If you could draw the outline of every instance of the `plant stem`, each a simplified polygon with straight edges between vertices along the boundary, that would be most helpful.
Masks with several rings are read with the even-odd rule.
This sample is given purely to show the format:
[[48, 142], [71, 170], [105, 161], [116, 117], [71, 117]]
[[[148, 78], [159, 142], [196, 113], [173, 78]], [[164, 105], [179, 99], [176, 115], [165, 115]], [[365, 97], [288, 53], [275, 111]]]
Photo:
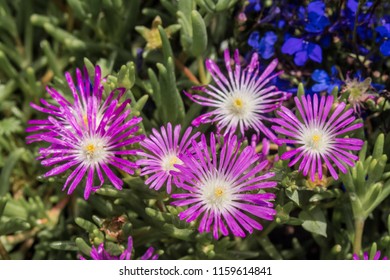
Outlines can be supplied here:
[[197, 59], [199, 69], [199, 73], [200, 81], [202, 84], [207, 84], [207, 77], [205, 71], [204, 65], [204, 61], [202, 57], [203, 56], [198, 56]]
[[264, 237], [260, 237], [256, 239], [259, 243], [272, 259], [278, 260], [282, 260], [283, 258], [280, 254], [276, 248], [269, 239], [268, 235]]
[[365, 219], [361, 217], [355, 217], [355, 233], [353, 247], [353, 253], [358, 255], [361, 249], [363, 232], [364, 228]]
[[3, 260], [9, 260], [11, 259], [8, 254], [6, 250], [1, 241], [0, 239], [0, 255]]
[[267, 236], [277, 225], [278, 224], [274, 221], [271, 222], [273, 223], [271, 223], [263, 230], [259, 236], [259, 238], [263, 238]]
[[200, 82], [194, 74], [186, 67], [184, 65], [180, 60], [176, 59], [175, 60], [175, 64], [178, 69], [183, 72], [184, 75], [187, 76], [188, 79], [197, 85], [198, 85], [202, 84]]

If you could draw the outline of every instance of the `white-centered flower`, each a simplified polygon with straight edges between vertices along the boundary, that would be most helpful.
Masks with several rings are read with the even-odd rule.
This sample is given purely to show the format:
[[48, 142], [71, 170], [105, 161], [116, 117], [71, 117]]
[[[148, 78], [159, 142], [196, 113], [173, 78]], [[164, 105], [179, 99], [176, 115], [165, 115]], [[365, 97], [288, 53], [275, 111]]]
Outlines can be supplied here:
[[[137, 124], [143, 120], [139, 117], [129, 118], [131, 111], [126, 107], [130, 103], [130, 99], [120, 102], [121, 98], [125, 92], [125, 88], [119, 88], [112, 91], [107, 98], [102, 98], [103, 89], [100, 66], [95, 69], [95, 75], [93, 85], [91, 82], [87, 71], [76, 70], [77, 82], [77, 89], [69, 72], [65, 76], [73, 96], [73, 102], [68, 101], [63, 95], [53, 88], [48, 87], [47, 91], [58, 104], [58, 107], [42, 99], [43, 107], [32, 103], [33, 108], [50, 116], [45, 120], [33, 120], [29, 121], [30, 126], [25, 131], [35, 133], [27, 137], [27, 142], [47, 142], [50, 146], [39, 150], [42, 165], [47, 166], [58, 165], [43, 175], [46, 177], [53, 176], [72, 169], [65, 182], [63, 189], [68, 188], [68, 194], [72, 193], [80, 182], [85, 179], [84, 199], [88, 199], [91, 193], [103, 186], [105, 174], [115, 188], [122, 189], [123, 181], [111, 170], [112, 166], [130, 174], [134, 174], [134, 170], [138, 165], [123, 156], [137, 154], [137, 150], [127, 147], [142, 140], [144, 135], [134, 135], [138, 130]], [[94, 185], [96, 175], [100, 182], [98, 186]]]
[[92, 135], [84, 138], [80, 143], [78, 150], [78, 155], [81, 162], [88, 166], [95, 166], [106, 161], [113, 153], [108, 149], [109, 147], [108, 138], [102, 137], [96, 135]]
[[218, 131], [224, 130], [224, 135], [235, 133], [237, 129], [244, 135], [244, 132], [249, 129], [253, 129], [257, 134], [263, 133], [267, 138], [272, 139], [276, 137], [263, 123], [269, 120], [269, 114], [280, 106], [281, 102], [288, 98], [290, 94], [279, 90], [274, 86], [268, 85], [270, 80], [281, 74], [281, 72], [273, 73], [278, 63], [277, 59], [273, 60], [261, 73], [259, 66], [258, 55], [254, 53], [249, 64], [245, 69], [241, 69], [239, 53], [236, 49], [234, 56], [234, 69], [232, 69], [230, 55], [227, 49], [224, 54], [225, 56], [225, 64], [228, 74], [226, 77], [213, 60], [206, 60], [206, 67], [210, 73], [216, 85], [211, 85], [192, 88], [204, 92], [206, 96], [184, 92], [193, 101], [203, 106], [211, 107], [212, 110], [200, 116], [193, 120], [192, 124], [198, 126], [203, 123], [217, 123], [217, 127]]
[[150, 177], [146, 179], [145, 184], [149, 186], [152, 189], [159, 190], [165, 183], [166, 185], [167, 194], [171, 192], [172, 184], [172, 178], [171, 171], [178, 171], [175, 165], [180, 165], [184, 162], [180, 161], [179, 155], [187, 151], [192, 139], [195, 139], [199, 134], [198, 132], [191, 136], [192, 127], [189, 127], [184, 133], [182, 137], [180, 137], [181, 129], [180, 125], [173, 127], [169, 122], [166, 127], [162, 126], [160, 130], [152, 129], [152, 133], [143, 141], [142, 140], [141, 145], [144, 149], [144, 151], [137, 153], [144, 158], [138, 160], [136, 164], [142, 165], [141, 176], [150, 175]]
[[286, 138], [281, 138], [276, 141], [279, 145], [284, 144], [292, 144], [296, 146], [285, 153], [281, 156], [281, 160], [292, 159], [288, 166], [292, 166], [299, 163], [299, 170], [302, 171], [304, 176], [310, 175], [310, 180], [315, 181], [316, 175], [321, 181], [324, 162], [333, 178], [337, 180], [338, 176], [333, 164], [344, 173], [348, 172], [346, 166], [353, 166], [358, 157], [349, 151], [359, 151], [364, 143], [361, 139], [351, 138], [345, 138], [346, 134], [363, 126], [363, 123], [352, 123], [357, 119], [353, 115], [353, 109], [346, 109], [346, 104], [342, 102], [337, 104], [337, 106], [333, 106], [333, 96], [323, 96], [319, 97], [316, 93], [313, 97], [309, 96], [295, 97], [294, 99], [297, 110], [297, 116], [289, 109], [282, 106], [280, 111], [277, 111], [278, 118], [273, 121], [279, 125], [272, 126], [275, 132], [286, 136]]
[[223, 212], [232, 207], [233, 202], [235, 193], [233, 189], [234, 185], [230, 182], [224, 178], [223, 174], [216, 173], [209, 176], [200, 182], [199, 187], [200, 191], [199, 198], [206, 204], [206, 208], [219, 213]]
[[184, 164], [177, 166], [178, 171], [170, 171], [175, 179], [175, 183], [182, 191], [171, 196], [174, 200], [173, 205], [187, 208], [179, 213], [179, 218], [188, 222], [199, 220], [199, 232], [212, 232], [215, 239], [219, 238], [219, 232], [226, 236], [230, 232], [239, 237], [244, 237], [247, 232], [252, 233], [254, 229], [261, 230], [263, 226], [259, 223], [258, 218], [273, 220], [276, 213], [270, 200], [275, 198], [275, 194], [259, 191], [262, 189], [275, 187], [277, 183], [266, 179], [272, 178], [275, 174], [270, 172], [258, 175], [267, 165], [268, 161], [259, 161], [261, 155], [256, 153], [255, 148], [250, 146], [240, 149], [241, 144], [235, 135], [225, 137], [224, 142], [217, 145], [215, 135], [211, 132], [209, 146], [203, 134], [200, 142], [192, 141], [192, 153], [182, 153], [180, 157]]

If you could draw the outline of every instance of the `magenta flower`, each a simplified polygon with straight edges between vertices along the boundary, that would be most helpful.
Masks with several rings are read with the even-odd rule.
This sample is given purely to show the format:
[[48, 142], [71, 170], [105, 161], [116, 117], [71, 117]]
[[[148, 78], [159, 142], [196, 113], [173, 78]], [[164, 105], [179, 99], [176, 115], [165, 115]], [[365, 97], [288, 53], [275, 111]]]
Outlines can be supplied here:
[[216, 86], [211, 85], [198, 87], [193, 87], [193, 89], [202, 91], [208, 95], [208, 96], [186, 94], [191, 100], [203, 106], [208, 106], [213, 108], [213, 110], [200, 116], [193, 120], [192, 124], [197, 127], [202, 123], [217, 123], [218, 134], [224, 128], [224, 135], [231, 133], [235, 133], [237, 128], [244, 136], [244, 130], [253, 129], [258, 133], [263, 132], [267, 138], [271, 139], [275, 138], [274, 134], [264, 125], [264, 121], [269, 120], [267, 114], [273, 111], [280, 106], [280, 103], [288, 98], [289, 94], [278, 90], [275, 86], [267, 86], [270, 80], [282, 73], [280, 72], [271, 75], [278, 63], [277, 59], [273, 60], [264, 71], [260, 73], [258, 57], [258, 53], [254, 53], [248, 66], [243, 71], [241, 68], [238, 49], [234, 53], [234, 70], [232, 69], [230, 55], [227, 49], [224, 54], [225, 56], [225, 65], [228, 72], [228, 77], [224, 76], [219, 68], [213, 60], [206, 60], [206, 67], [214, 79]]
[[332, 177], [336, 180], [338, 179], [338, 174], [332, 164], [333, 162], [343, 173], [347, 173], [347, 169], [345, 165], [354, 166], [354, 161], [358, 160], [357, 156], [350, 153], [350, 151], [359, 151], [364, 143], [361, 139], [351, 138], [345, 138], [346, 134], [363, 126], [362, 123], [353, 124], [356, 118], [353, 115], [353, 109], [345, 110], [346, 104], [341, 101], [332, 111], [333, 101], [333, 96], [322, 96], [321, 99], [315, 94], [312, 101], [311, 96], [294, 97], [295, 103], [301, 118], [294, 115], [291, 110], [283, 107], [276, 113], [280, 117], [273, 121], [280, 126], [271, 126], [276, 132], [288, 137], [285, 139], [277, 139], [277, 144], [292, 144], [296, 146], [281, 156], [281, 160], [293, 159], [289, 164], [290, 167], [300, 162], [299, 169], [305, 177], [310, 171], [310, 177], [313, 182], [315, 178], [317, 172], [319, 179], [322, 179], [322, 164], [325, 163]]
[[252, 233], [254, 229], [261, 230], [262, 226], [255, 217], [269, 220], [273, 220], [276, 213], [270, 200], [275, 198], [274, 193], [264, 193], [262, 189], [275, 187], [278, 183], [271, 181], [264, 181], [276, 175], [271, 172], [260, 175], [256, 175], [267, 165], [267, 161], [258, 162], [260, 155], [256, 153], [254, 148], [250, 146], [246, 147], [240, 152], [240, 144], [235, 136], [226, 137], [217, 156], [217, 150], [215, 137], [213, 132], [210, 137], [210, 146], [207, 145], [206, 139], [203, 134], [199, 143], [192, 139], [193, 152], [180, 155], [183, 165], [174, 165], [180, 171], [170, 171], [175, 177], [175, 184], [184, 191], [171, 195], [175, 201], [171, 203], [176, 206], [188, 206], [188, 208], [179, 214], [179, 218], [190, 222], [199, 218], [200, 222], [198, 229], [200, 233], [213, 231], [213, 238], [218, 239], [220, 231], [225, 236], [232, 232], [235, 236], [244, 237], [245, 231]]
[[[363, 259], [360, 258], [357, 254], [353, 254], [353, 259], [356, 260], [369, 260], [369, 256], [368, 252], [364, 252], [363, 255]], [[377, 251], [373, 258], [373, 260], [379, 260], [380, 258], [381, 252], [379, 251]], [[382, 260], [386, 260], [388, 259], [385, 255]]]
[[[131, 258], [133, 247], [133, 241], [131, 236], [129, 236], [128, 241], [128, 245], [127, 247], [120, 256], [114, 256], [112, 255], [104, 249], [104, 243], [101, 243], [96, 249], [93, 245], [91, 252], [90, 253], [90, 257], [94, 260], [131, 260]], [[155, 251], [153, 247], [150, 247], [140, 259], [143, 260], [155, 260], [159, 258], [158, 254], [154, 254]], [[80, 259], [85, 260], [87, 260], [82, 256], [80, 256]]]
[[259, 161], [267, 161], [268, 164], [266, 166], [263, 171], [265, 171], [269, 170], [273, 167], [275, 162], [279, 161], [279, 157], [276, 153], [276, 155], [270, 155], [270, 149], [271, 145], [270, 141], [266, 138], [263, 138], [261, 142], [262, 142], [260, 146], [259, 144], [256, 135], [252, 135], [251, 143], [250, 143], [253, 148], [258, 152], [259, 152]]
[[[50, 95], [60, 106], [56, 106], [42, 99], [43, 108], [35, 104], [30, 105], [35, 109], [49, 115], [46, 120], [29, 120], [30, 127], [25, 131], [36, 133], [27, 137], [27, 143], [38, 142], [48, 142], [50, 146], [39, 150], [42, 165], [47, 166], [58, 165], [43, 175], [47, 177], [57, 175], [68, 170], [73, 169], [67, 177], [63, 190], [69, 186], [68, 194], [72, 193], [84, 177], [86, 177], [86, 184], [83, 198], [88, 199], [91, 191], [95, 191], [103, 185], [104, 179], [103, 171], [115, 188], [122, 189], [123, 181], [111, 170], [112, 166], [132, 175], [137, 165], [122, 156], [137, 154], [137, 150], [129, 149], [128, 145], [141, 141], [144, 135], [134, 136], [138, 129], [137, 125], [142, 119], [138, 117], [129, 118], [130, 110], [126, 108], [130, 101], [126, 99], [123, 103], [119, 101], [126, 89], [119, 88], [111, 92], [105, 100], [102, 96], [103, 88], [100, 69], [97, 65], [95, 69], [95, 76], [93, 86], [89, 80], [88, 73], [84, 69], [84, 76], [77, 68], [76, 73], [78, 83], [76, 87], [69, 73], [65, 75], [74, 99], [71, 103], [61, 94], [54, 89], [47, 87], [47, 91]], [[93, 186], [95, 172], [100, 180], [100, 186]], [[114, 97], [117, 90], [119, 95]]]
[[141, 176], [152, 174], [145, 182], [152, 189], [159, 190], [166, 182], [167, 193], [171, 193], [172, 177], [170, 173], [171, 170], [178, 170], [174, 165], [183, 163], [178, 157], [178, 155], [184, 153], [188, 148], [191, 143], [191, 140], [198, 137], [199, 133], [190, 136], [193, 127], [189, 127], [185, 132], [182, 138], [180, 140], [181, 125], [176, 125], [173, 131], [172, 126], [169, 122], [166, 129], [163, 125], [160, 133], [156, 129], [152, 129], [152, 134], [140, 143], [144, 147], [145, 151], [139, 152], [138, 155], [146, 157], [137, 161], [138, 165], [144, 166], [141, 171]]

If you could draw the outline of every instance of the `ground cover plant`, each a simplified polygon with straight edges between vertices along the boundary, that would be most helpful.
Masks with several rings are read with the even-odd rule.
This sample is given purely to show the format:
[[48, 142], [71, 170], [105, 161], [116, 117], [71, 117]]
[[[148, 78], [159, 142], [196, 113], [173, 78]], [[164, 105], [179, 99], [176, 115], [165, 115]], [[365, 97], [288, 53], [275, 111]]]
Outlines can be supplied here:
[[386, 1], [348, 0], [344, 1], [232, 0], [82, 0], [22, 1], [0, 0], [0, 259], [284, 259], [386, 259], [390, 254], [390, 90], [390, 4]]

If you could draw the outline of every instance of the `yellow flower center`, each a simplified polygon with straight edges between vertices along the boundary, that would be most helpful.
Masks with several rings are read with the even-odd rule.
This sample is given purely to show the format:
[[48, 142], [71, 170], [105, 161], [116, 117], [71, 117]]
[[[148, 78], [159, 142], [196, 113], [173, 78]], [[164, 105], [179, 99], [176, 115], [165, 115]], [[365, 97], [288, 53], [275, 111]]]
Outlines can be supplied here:
[[314, 136], [313, 134], [312, 140], [315, 145], [317, 145], [320, 140], [321, 140], [321, 136], [317, 134], [315, 134]]
[[243, 106], [243, 102], [241, 98], [236, 98], [234, 101], [234, 105], [237, 109], [241, 109]]
[[95, 137], [87, 137], [81, 141], [78, 154], [80, 159], [88, 166], [94, 165], [98, 163], [104, 162], [108, 157], [112, 155], [112, 152], [110, 151], [110, 147], [107, 142], [106, 138], [102, 138], [94, 136]]
[[215, 193], [214, 191], [215, 196], [219, 198], [220, 197], [224, 194], [224, 192], [222, 188], [218, 187], [217, 189], [216, 187]]
[[173, 154], [168, 154], [170, 155], [165, 156], [161, 163], [161, 166], [164, 171], [172, 171], [170, 170], [178, 171], [178, 169], [173, 165], [178, 164], [180, 164], [179, 165], [183, 163], [177, 156]]
[[171, 166], [171, 168], [174, 168], [174, 163], [175, 165], [178, 161], [178, 158], [175, 156], [171, 158], [169, 163]]
[[88, 144], [85, 149], [88, 155], [93, 155], [96, 150], [96, 149], [95, 145], [91, 144]]
[[310, 144], [309, 144], [312, 148], [317, 150], [318, 149], [320, 148], [321, 142], [321, 135], [319, 134], [314, 134], [311, 138]]

